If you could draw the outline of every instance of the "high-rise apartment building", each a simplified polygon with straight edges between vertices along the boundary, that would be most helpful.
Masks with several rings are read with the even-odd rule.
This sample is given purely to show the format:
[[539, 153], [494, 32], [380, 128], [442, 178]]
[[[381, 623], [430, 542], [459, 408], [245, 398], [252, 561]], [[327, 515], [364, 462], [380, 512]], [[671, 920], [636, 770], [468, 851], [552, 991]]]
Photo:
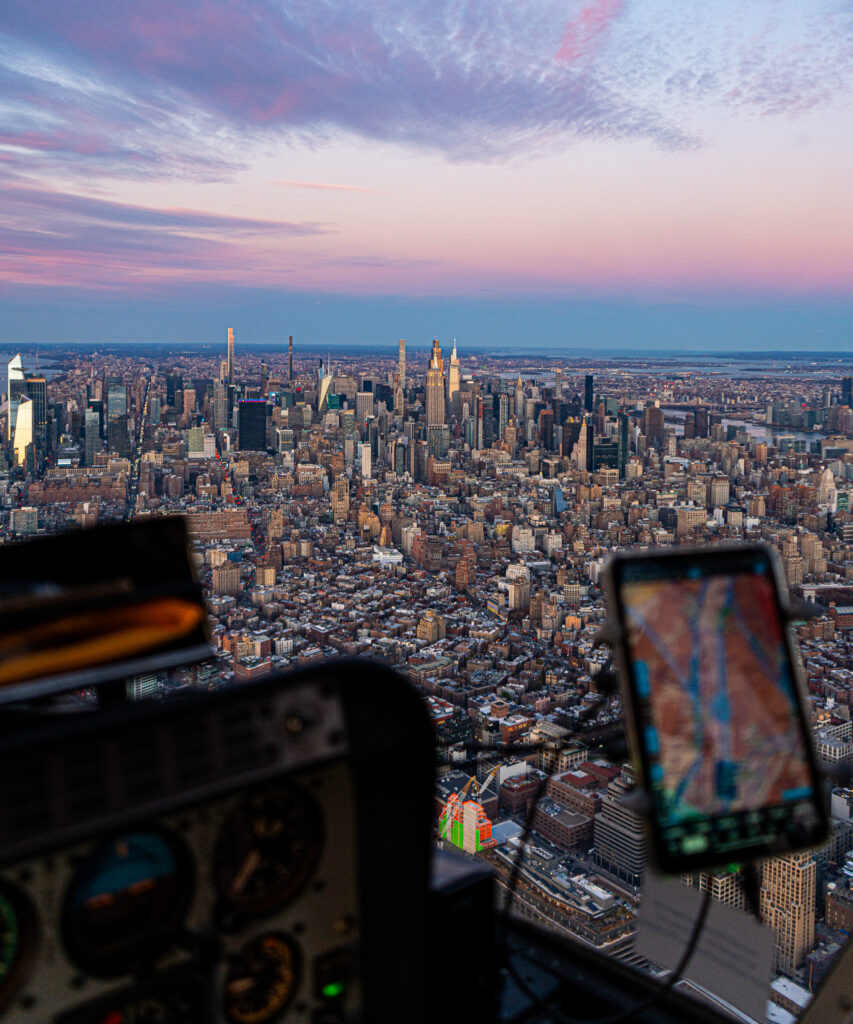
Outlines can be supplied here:
[[426, 378], [426, 413], [427, 427], [445, 424], [444, 369], [440, 346], [437, 337], [433, 342], [433, 346]]
[[760, 907], [763, 921], [774, 929], [776, 937], [776, 969], [794, 978], [797, 968], [814, 945], [816, 885], [816, 864], [811, 853], [798, 853], [767, 860], [763, 865]]
[[212, 590], [217, 594], [239, 596], [242, 591], [240, 568], [236, 563], [227, 560], [212, 569]]
[[235, 383], [234, 378], [234, 328], [230, 326], [227, 330], [227, 382], [232, 385]]
[[713, 476], [710, 482], [709, 498], [711, 506], [724, 506], [728, 503], [730, 494], [730, 482], [727, 476]]
[[288, 378], [289, 382], [293, 382], [293, 336], [289, 336], [288, 343]]
[[406, 344], [405, 339], [399, 339], [399, 346], [398, 367], [399, 375], [399, 386], [404, 389], [406, 385]]

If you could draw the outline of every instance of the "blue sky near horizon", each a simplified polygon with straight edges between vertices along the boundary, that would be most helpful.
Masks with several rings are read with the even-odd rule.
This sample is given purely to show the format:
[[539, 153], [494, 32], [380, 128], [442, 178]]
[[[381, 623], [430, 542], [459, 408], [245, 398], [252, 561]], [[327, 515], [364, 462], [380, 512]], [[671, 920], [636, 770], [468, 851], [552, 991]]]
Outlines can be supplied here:
[[850, 347], [853, 324], [853, 131], [853, 2], [849, 0], [668, 0], [303, 0], [73, 0], [45, 5], [6, 0], [0, 22], [0, 346], [53, 341], [218, 341], [231, 323], [246, 344], [293, 335], [319, 345], [425, 343], [434, 335], [468, 349], [579, 348], [839, 350]]
[[[64, 300], [53, 304], [3, 303], [4, 336], [0, 342], [31, 344], [41, 341], [78, 342], [225, 343], [225, 325], [235, 310], [245, 309], [244, 321], [234, 320], [237, 344], [284, 344], [291, 333], [299, 344], [338, 347], [396, 344], [398, 337], [405, 337], [410, 347], [427, 349], [434, 335], [447, 347], [455, 337], [463, 354], [484, 351], [512, 351], [521, 346], [534, 352], [555, 352], [594, 348], [705, 352], [738, 350], [851, 352], [850, 327], [853, 322], [853, 303], [700, 305], [684, 304], [507, 299], [488, 302], [451, 298], [419, 299], [403, 297], [293, 296], [256, 291], [230, 296], [207, 296], [200, 302], [167, 301], [136, 303], [118, 300], [109, 305]], [[53, 326], [62, 318], [61, 337]]]

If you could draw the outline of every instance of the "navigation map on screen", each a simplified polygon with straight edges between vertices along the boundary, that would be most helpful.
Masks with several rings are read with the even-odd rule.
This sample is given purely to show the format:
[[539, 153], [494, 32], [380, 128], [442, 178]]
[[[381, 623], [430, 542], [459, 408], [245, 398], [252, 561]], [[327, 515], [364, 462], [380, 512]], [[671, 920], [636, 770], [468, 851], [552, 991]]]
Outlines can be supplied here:
[[704, 576], [697, 570], [692, 577], [626, 581], [622, 590], [635, 685], [640, 701], [644, 744], [651, 763], [652, 786], [666, 825], [697, 816], [715, 816], [801, 800], [812, 792], [812, 775], [798, 720], [797, 702], [783, 631], [775, 601], [773, 577], [767, 572]]

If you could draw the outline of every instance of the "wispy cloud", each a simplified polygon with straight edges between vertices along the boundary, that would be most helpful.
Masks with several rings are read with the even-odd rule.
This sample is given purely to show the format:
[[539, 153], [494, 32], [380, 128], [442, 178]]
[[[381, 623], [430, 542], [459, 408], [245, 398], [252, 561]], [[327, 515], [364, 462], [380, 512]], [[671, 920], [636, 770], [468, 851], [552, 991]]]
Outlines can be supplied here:
[[624, 5], [622, 0], [590, 0], [569, 24], [555, 59], [559, 61], [573, 63], [593, 55], [597, 45], [611, 23], [623, 13]]
[[48, 162], [125, 174], [166, 173], [213, 178], [227, 176], [241, 161], [240, 138], [273, 134], [317, 139], [340, 132], [440, 151], [455, 159], [500, 159], [565, 145], [577, 137], [644, 138], [663, 148], [691, 145], [696, 136], [678, 103], [698, 99], [721, 108], [737, 106], [772, 115], [791, 113], [827, 100], [850, 85], [849, 6], [839, 0], [803, 4], [800, 0], [748, 4], [686, 0], [677, 4], [616, 0], [345, 0], [240, 0], [100, 0], [42, 5], [36, 18], [31, 0], [5, 0], [0, 51], [0, 146], [24, 169], [44, 170]]
[[381, 6], [368, 1], [296, 0], [284, 6], [270, 0], [237, 0], [180, 4], [165, 0], [91, 0], [90, 4], [49, 4], [36, 19], [26, 0], [6, 0], [0, 44], [0, 92], [13, 100], [0, 120], [6, 129], [5, 147], [39, 168], [46, 153], [54, 160], [134, 173], [189, 173], [216, 178], [241, 161], [238, 138], [273, 134], [320, 138], [339, 132], [441, 151], [455, 159], [495, 159], [557, 144], [578, 136], [645, 137], [662, 146], [683, 145], [689, 140], [676, 123], [634, 99], [616, 94], [590, 70], [581, 73], [553, 59], [566, 27], [566, 3], [549, 0], [471, 0], [462, 3], [395, 0]]
[[662, 148], [692, 145], [696, 134], [679, 103], [695, 100], [722, 108], [737, 106], [772, 115], [795, 112], [837, 96], [850, 82], [849, 7], [837, 0], [804, 4], [799, 0], [741, 5], [729, 0], [637, 3], [630, 0], [344, 0], [198, 0], [100, 0], [42, 5], [36, 18], [31, 0], [4, 0], [0, 56], [0, 149], [24, 170], [43, 171], [58, 164], [125, 175], [158, 173], [213, 178], [228, 176], [241, 162], [241, 140], [254, 136], [322, 139], [338, 133], [441, 151], [453, 159], [502, 159], [566, 145], [578, 137], [643, 138]]
[[202, 211], [154, 208], [13, 185], [0, 189], [0, 267], [8, 281], [65, 284], [76, 281], [89, 287], [106, 288], [164, 280], [232, 280], [241, 275], [289, 271], [289, 258], [298, 266], [298, 254], [289, 254], [289, 244], [306, 237], [331, 233], [328, 226], [313, 222], [289, 222], [225, 216]]

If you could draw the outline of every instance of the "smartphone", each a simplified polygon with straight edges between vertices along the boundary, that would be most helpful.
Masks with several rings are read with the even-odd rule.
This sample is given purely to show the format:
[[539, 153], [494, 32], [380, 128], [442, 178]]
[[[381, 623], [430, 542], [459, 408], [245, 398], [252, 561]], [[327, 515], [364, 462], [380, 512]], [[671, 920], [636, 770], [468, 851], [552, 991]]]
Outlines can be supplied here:
[[621, 676], [627, 724], [636, 767], [649, 798], [650, 852], [662, 872], [675, 873], [786, 853], [820, 844], [828, 835], [828, 820], [821, 781], [803, 700], [804, 689], [785, 612], [786, 587], [778, 555], [763, 544], [616, 554], [606, 566], [605, 583], [611, 620], [619, 624], [616, 658]]

